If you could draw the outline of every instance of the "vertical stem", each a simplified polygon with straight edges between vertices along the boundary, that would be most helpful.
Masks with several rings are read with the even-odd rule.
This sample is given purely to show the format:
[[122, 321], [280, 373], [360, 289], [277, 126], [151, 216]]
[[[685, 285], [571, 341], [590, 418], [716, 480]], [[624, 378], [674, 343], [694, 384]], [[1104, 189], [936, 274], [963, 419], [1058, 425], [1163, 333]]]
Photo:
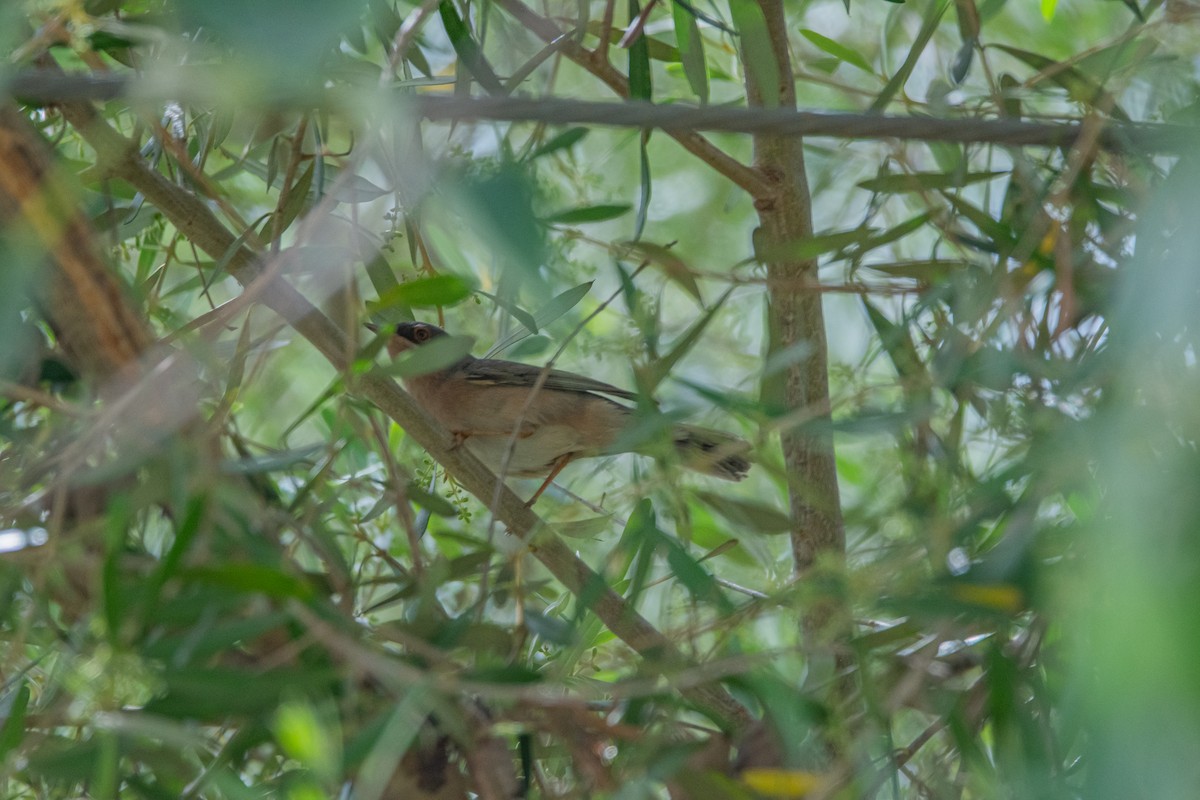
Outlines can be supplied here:
[[[827, 343], [815, 259], [791, 259], [777, 255], [782, 245], [813, 235], [813, 222], [801, 138], [758, 135], [754, 139], [754, 165], [774, 190], [754, 198], [761, 225], [755, 233], [756, 249], [767, 258], [768, 292], [769, 355], [808, 349], [789, 364], [777, 379], [764, 380], [763, 401], [770, 407], [787, 412], [804, 411], [809, 423], [783, 431], [782, 438], [793, 525], [791, 536], [795, 570], [799, 574], [806, 572], [821, 554], [844, 554], [845, 543], [830, 419]], [[779, 107], [795, 109], [795, 93], [782, 0], [758, 0], [767, 22], [772, 50], [779, 68]], [[747, 94], [751, 105], [763, 106], [762, 90], [747, 70]]]

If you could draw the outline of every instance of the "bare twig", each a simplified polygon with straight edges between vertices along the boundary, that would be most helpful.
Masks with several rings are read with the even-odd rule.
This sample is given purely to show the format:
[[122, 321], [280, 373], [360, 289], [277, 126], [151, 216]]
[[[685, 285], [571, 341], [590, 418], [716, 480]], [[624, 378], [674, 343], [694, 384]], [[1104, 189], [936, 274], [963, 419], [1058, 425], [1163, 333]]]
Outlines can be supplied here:
[[[456, 97], [423, 95], [404, 98], [408, 108], [427, 119], [443, 121], [483, 120], [659, 129], [674, 133], [700, 131], [863, 140], [890, 139], [1001, 144], [1015, 146], [1061, 147], [1071, 145], [1085, 133], [1085, 125], [1073, 120], [1024, 121], [1019, 119], [937, 118], [842, 112], [837, 113], [726, 106], [657, 105], [637, 102], [595, 102], [556, 98], [504, 97]], [[14, 75], [1, 91], [30, 102], [53, 103], [68, 101], [112, 99], [123, 95], [135, 80], [125, 74], [65, 75], [47, 70], [31, 70]], [[1198, 134], [1194, 126], [1116, 122], [1105, 120], [1096, 138], [1100, 149], [1146, 153], [1177, 153], [1191, 146]], [[565, 41], [556, 34], [546, 41], [578, 63], [594, 60], [590, 52], [576, 44], [568, 31]], [[624, 97], [627, 93], [627, 82], [612, 66], [594, 66], [594, 74]], [[303, 97], [304, 108], [333, 105], [346, 98], [345, 88]], [[203, 75], [197, 74], [195, 84], [171, 88], [171, 99], [197, 98]], [[740, 173], [749, 168], [721, 153], [736, 164], [747, 189], [761, 185], [757, 177]], [[153, 96], [154, 87], [138, 87], [140, 92]]]

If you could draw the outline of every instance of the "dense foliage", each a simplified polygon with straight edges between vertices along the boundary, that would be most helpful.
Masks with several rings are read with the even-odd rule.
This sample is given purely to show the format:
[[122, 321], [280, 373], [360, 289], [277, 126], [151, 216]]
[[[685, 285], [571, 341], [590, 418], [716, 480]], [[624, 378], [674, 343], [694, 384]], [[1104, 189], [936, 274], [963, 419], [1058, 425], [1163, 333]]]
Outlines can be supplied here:
[[[1196, 794], [1200, 730], [1197, 347], [1198, 167], [1188, 149], [1200, 100], [1193, 3], [982, 0], [645, 2], [210, 0], [24, 0], [0, 6], [5, 102], [0, 131], [0, 778], [5, 798], [319, 798], [1187, 797]], [[416, 318], [474, 338], [474, 352], [569, 369], [639, 391], [636, 434], [651, 439], [681, 418], [751, 440], [755, 465], [747, 481], [729, 485], [638, 455], [573, 463], [530, 512], [520, 507], [538, 480], [496, 481], [411, 405], [392, 380], [432, 366], [428, 358], [391, 363], [363, 324]], [[778, 128], [790, 107], [851, 113], [804, 142]], [[913, 135], [859, 138], [884, 112], [922, 124]], [[686, 111], [728, 113], [724, 133]], [[746, 132], [748, 105], [770, 123]], [[633, 122], [595, 103], [625, 103]]]

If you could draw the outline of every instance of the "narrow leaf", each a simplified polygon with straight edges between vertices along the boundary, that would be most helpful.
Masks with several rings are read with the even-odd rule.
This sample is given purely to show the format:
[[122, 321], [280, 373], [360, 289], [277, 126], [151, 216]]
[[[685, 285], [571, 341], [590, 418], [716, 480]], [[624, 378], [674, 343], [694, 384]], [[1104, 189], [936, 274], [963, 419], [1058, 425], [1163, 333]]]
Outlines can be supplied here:
[[732, 524], [748, 531], [763, 534], [782, 534], [791, 530], [792, 522], [788, 515], [777, 509], [754, 501], [731, 497], [713, 492], [696, 492], [698, 497], [720, 515]]
[[384, 296], [379, 299], [379, 306], [390, 307], [396, 304], [402, 304], [412, 307], [424, 308], [452, 305], [461, 301], [471, 294], [472, 286], [464, 279], [454, 274], [441, 274], [405, 282], [395, 286]]
[[639, 159], [640, 181], [640, 191], [639, 202], [636, 216], [634, 233], [632, 239], [637, 240], [641, 238], [647, 220], [648, 210], [652, 195], [652, 176], [650, 168], [648, 152], [648, 142], [650, 134], [650, 130], [643, 130], [640, 135]]
[[652, 394], [655, 389], [674, 367], [694, 346], [698, 342], [701, 335], [732, 291], [732, 286], [689, 329], [677, 340], [663, 357], [653, 360], [640, 376], [639, 391], [647, 395]]
[[[645, 36], [639, 36], [628, 48], [628, 66], [630, 99], [635, 100], [652, 101], [652, 89], [649, 59], [649, 46]], [[631, 23], [639, 18], [641, 10], [638, 0], [628, 0], [628, 8], [629, 18]]]
[[403, 378], [413, 377], [438, 371], [450, 366], [469, 354], [474, 342], [474, 337], [447, 335], [437, 337], [419, 348], [402, 355], [384, 370], [388, 373]]
[[307, 599], [314, 594], [314, 588], [307, 581], [274, 568], [247, 562], [233, 562], [212, 566], [201, 566], [180, 571], [180, 576], [184, 579], [222, 587], [245, 593], [260, 593], [271, 597]]
[[730, 0], [731, 17], [739, 34], [741, 57], [747, 73], [758, 92], [762, 106], [769, 109], [779, 107], [782, 87], [782, 78], [778, 63], [775, 57], [767, 22], [762, 10], [756, 0]]
[[3, 724], [0, 728], [0, 762], [20, 743], [25, 731], [25, 725], [26, 713], [31, 694], [28, 684], [25, 680], [21, 680], [9, 707], [8, 712]]
[[545, 156], [561, 150], [568, 150], [584, 138], [589, 132], [589, 128], [575, 127], [566, 130], [550, 139], [537, 148], [527, 157], [530, 160]]
[[[654, 37], [646, 36], [643, 31], [638, 38], [646, 43], [649, 58], [656, 61], [672, 63], [680, 62], [681, 56], [680, 49]], [[586, 32], [598, 38], [602, 31], [602, 22], [598, 19], [589, 21]], [[610, 30], [610, 43], [617, 44], [621, 41], [623, 34], [619, 28], [615, 27]]]
[[889, 357], [897, 373], [907, 390], [915, 389], [919, 391], [932, 384], [928, 373], [906, 326], [898, 325], [892, 322], [869, 301], [864, 297], [862, 302], [870, 320], [878, 335], [882, 346]]
[[901, 193], [919, 191], [944, 190], [964, 187], [972, 184], [987, 181], [1010, 173], [1001, 171], [991, 171], [961, 174], [937, 173], [890, 174], [862, 181], [857, 184], [860, 188], [879, 193]]
[[442, 0], [438, 7], [446, 33], [460, 61], [469, 72], [490, 94], [504, 95], [504, 88], [463, 21], [459, 16], [451, 0]]
[[288, 192], [288, 196], [280, 212], [280, 224], [278, 230], [287, 230], [295, 220], [308, 202], [308, 192], [312, 187], [312, 178], [313, 172], [317, 164], [311, 161], [308, 167]]
[[681, 4], [673, 1], [672, 6], [673, 21], [681, 59], [686, 78], [702, 104], [707, 104], [709, 99], [709, 83], [702, 40], [696, 18]]
[[1038, 54], [1005, 45], [995, 45], [1000, 49], [1045, 74], [1047, 78], [1066, 90], [1072, 100], [1089, 106], [1103, 109], [1114, 118], [1126, 122], [1130, 121], [1129, 117], [1117, 104], [1114, 97], [1092, 78], [1074, 67], [1064, 67], [1062, 63]]
[[815, 46], [838, 59], [870, 74], [875, 75], [874, 71], [869, 63], [861, 54], [849, 47], [809, 29], [801, 29], [800, 33]]
[[915, 40], [904, 62], [871, 105], [869, 110], [875, 112], [882, 111], [903, 88], [915, 67], [917, 62], [936, 29], [941, 18], [948, 8], [951, 0], [940, 0], [932, 3]]
[[618, 218], [632, 209], [631, 204], [600, 204], [596, 205], [579, 207], [554, 213], [544, 218], [545, 222], [553, 224], [578, 224], [600, 222]]
[[786, 260], [807, 260], [828, 252], [840, 250], [848, 246], [867, 240], [877, 229], [860, 227], [853, 229], [820, 234], [795, 241], [775, 245], [755, 253], [756, 259], [764, 263]]
[[700, 289], [690, 268], [681, 258], [664, 246], [646, 242], [631, 241], [622, 243], [633, 251], [664, 271], [667, 276], [691, 294], [699, 302], [703, 303], [703, 299]]

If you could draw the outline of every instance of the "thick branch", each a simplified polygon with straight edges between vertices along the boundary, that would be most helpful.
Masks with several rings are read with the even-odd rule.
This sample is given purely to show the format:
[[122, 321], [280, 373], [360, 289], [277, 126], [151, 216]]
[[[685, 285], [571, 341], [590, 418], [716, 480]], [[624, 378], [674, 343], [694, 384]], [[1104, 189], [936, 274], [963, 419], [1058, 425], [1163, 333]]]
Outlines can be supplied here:
[[[31, 287], [75, 368], [101, 381], [129, 370], [152, 341], [148, 328], [132, 307], [115, 273], [98, 254], [95, 234], [85, 216], [75, 206], [76, 195], [56, 171], [48, 148], [25, 118], [13, 108], [0, 107], [0, 224], [49, 254], [52, 267], [44, 284]], [[36, 282], [38, 270], [30, 270], [30, 282]]]
[[[240, 244], [198, 198], [147, 167], [137, 155], [137, 148], [95, 114], [89, 105], [69, 104], [62, 113], [97, 152], [107, 172], [132, 184], [196, 245], [218, 260], [232, 253], [227, 268], [249, 291], [257, 291], [262, 302], [282, 316], [339, 370], [349, 370], [347, 355], [353, 351], [344, 332], [281, 278], [260, 283], [260, 262], [254, 254]], [[503, 487], [492, 513], [527, 544], [529, 551], [572, 593], [589, 597], [591, 610], [625, 643], [644, 656], [669, 668], [688, 664], [678, 648], [607, 586], [604, 580], [566, 547], [514, 493]], [[453, 438], [388, 377], [370, 373], [356, 380], [353, 390], [392, 418], [467, 490], [486, 504], [492, 501], [497, 478], [465, 448], [453, 448]], [[707, 685], [681, 691], [685, 696], [734, 730], [748, 723], [748, 712], [718, 685]]]

